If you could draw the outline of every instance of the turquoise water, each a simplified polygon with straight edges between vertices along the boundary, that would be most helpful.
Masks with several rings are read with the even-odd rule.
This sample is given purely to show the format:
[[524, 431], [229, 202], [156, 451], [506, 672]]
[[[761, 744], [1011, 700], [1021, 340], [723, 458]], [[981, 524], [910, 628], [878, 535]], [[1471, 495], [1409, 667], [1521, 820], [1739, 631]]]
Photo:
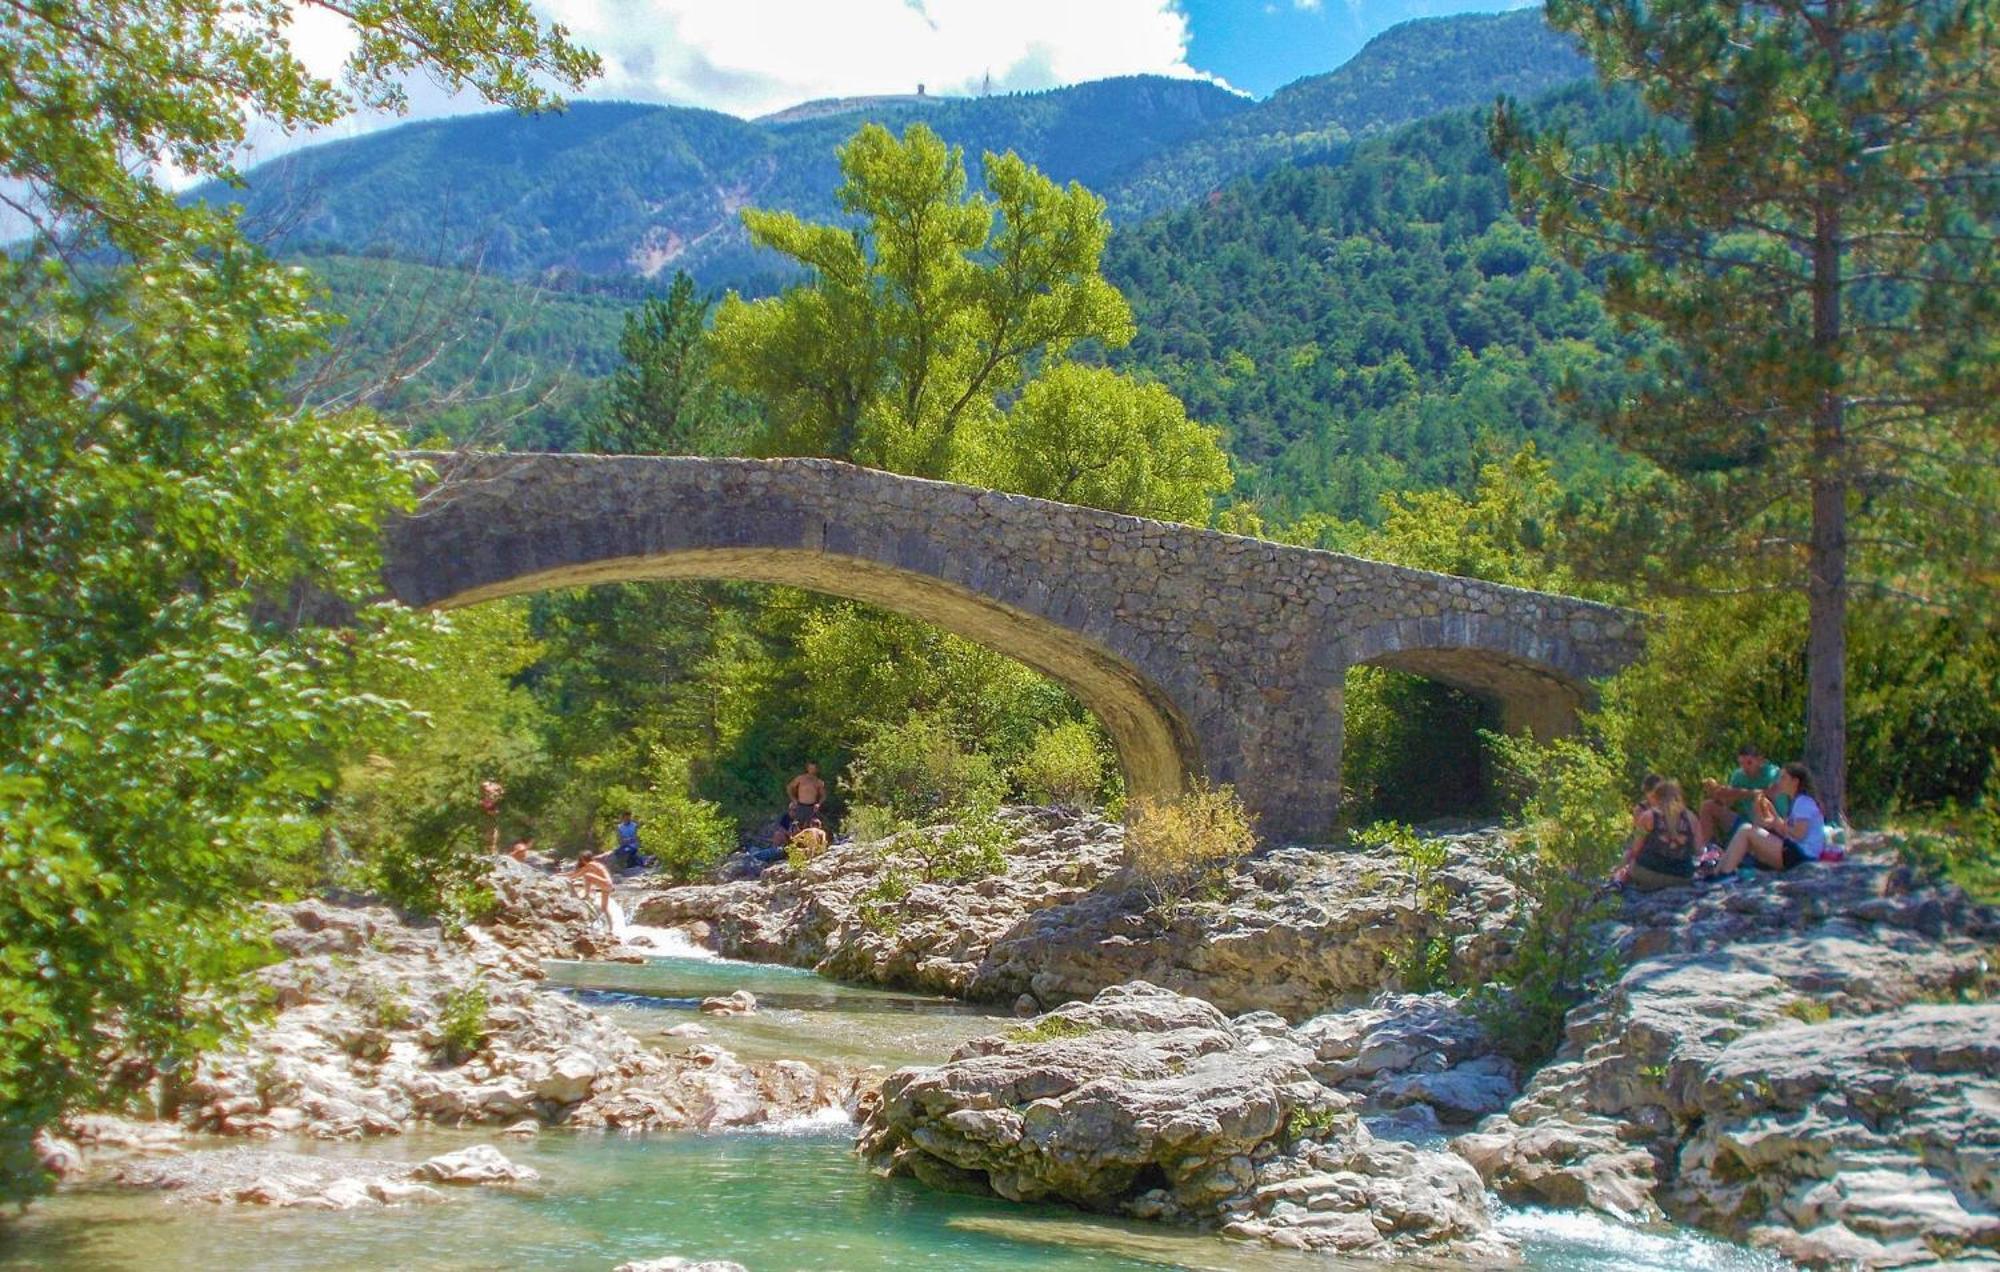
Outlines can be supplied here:
[[[566, 989], [643, 1040], [670, 1052], [698, 1042], [725, 1046], [745, 1060], [809, 1059], [822, 1065], [895, 1067], [942, 1061], [965, 1039], [991, 1034], [1016, 1022], [1011, 1018], [946, 999], [840, 984], [802, 970], [784, 967], [679, 957], [654, 959], [645, 964], [548, 963], [549, 984]], [[739, 989], [748, 989], [760, 1000], [757, 1014], [737, 1017], [703, 1016], [697, 1010], [700, 998]], [[709, 1030], [707, 1039], [665, 1038], [663, 1030], [691, 1021]]]
[[[822, 1124], [797, 1130], [635, 1137], [551, 1131], [531, 1141], [498, 1141], [485, 1133], [432, 1131], [357, 1144], [280, 1143], [269, 1147], [327, 1155], [415, 1161], [475, 1142], [497, 1142], [507, 1157], [541, 1171], [541, 1182], [516, 1189], [457, 1189], [447, 1204], [340, 1212], [286, 1211], [176, 1203], [158, 1194], [74, 1190], [37, 1204], [0, 1235], [0, 1268], [160, 1270], [259, 1269], [331, 1272], [342, 1269], [609, 1269], [626, 1260], [671, 1255], [734, 1259], [756, 1272], [845, 1272], [850, 1269], [1039, 1270], [1378, 1268], [1383, 1266], [1292, 1256], [1160, 1227], [1111, 1221], [1070, 1210], [937, 1194], [909, 1180], [876, 1180], [850, 1153], [850, 1128]], [[964, 1037], [991, 1031], [1003, 1021], [943, 1000], [837, 985], [794, 970], [677, 957], [638, 965], [551, 964], [551, 979], [618, 1016], [643, 1034], [691, 1018], [698, 997], [744, 986], [768, 1005], [757, 1017], [701, 1020], [724, 1046], [825, 1061], [835, 1053], [861, 1063], [939, 1058]], [[1783, 1266], [1776, 1260], [1683, 1232], [1633, 1230], [1587, 1214], [1507, 1211], [1501, 1226], [1524, 1244], [1525, 1266], [1538, 1272], [1762, 1272]]]

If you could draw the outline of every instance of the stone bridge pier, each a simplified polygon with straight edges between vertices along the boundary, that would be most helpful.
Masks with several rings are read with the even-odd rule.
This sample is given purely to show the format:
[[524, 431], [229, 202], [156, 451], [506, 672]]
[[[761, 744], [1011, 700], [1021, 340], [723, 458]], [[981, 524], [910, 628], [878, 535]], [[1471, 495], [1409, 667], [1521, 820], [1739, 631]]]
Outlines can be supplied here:
[[925, 620], [1016, 658], [1068, 687], [1103, 723], [1115, 742], [1132, 796], [1171, 797], [1196, 776], [1234, 785], [1269, 840], [1322, 839], [1334, 821], [1340, 788], [1344, 674], [1351, 664], [1379, 664], [1451, 683], [1499, 702], [1505, 725], [1550, 734], [1570, 728], [1594, 678], [1616, 671], [1639, 652], [1638, 616], [1592, 603], [1106, 512], [810, 459], [755, 460], [523, 454], [426, 455], [440, 477], [414, 513], [387, 528], [385, 575], [391, 593], [412, 606], [459, 606], [528, 591], [632, 580], [729, 579], [789, 585], [854, 599]]

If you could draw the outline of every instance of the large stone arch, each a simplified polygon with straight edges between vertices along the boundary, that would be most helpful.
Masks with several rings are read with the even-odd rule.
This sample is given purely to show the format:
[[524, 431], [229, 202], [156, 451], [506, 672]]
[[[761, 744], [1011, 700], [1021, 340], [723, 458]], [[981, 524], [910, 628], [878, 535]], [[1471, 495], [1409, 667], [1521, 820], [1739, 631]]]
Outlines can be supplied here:
[[1614, 671], [1636, 652], [1639, 634], [1634, 615], [1585, 602], [1105, 512], [821, 461], [466, 454], [428, 456], [439, 476], [414, 513], [386, 530], [385, 578], [393, 595], [413, 605], [454, 606], [547, 588], [636, 579], [721, 578], [793, 585], [864, 601], [926, 620], [1015, 657], [1068, 686], [1108, 727], [1135, 795], [1171, 795], [1195, 775], [1235, 784], [1268, 838], [1311, 839], [1329, 829], [1338, 800], [1343, 674], [1353, 662], [1385, 662], [1496, 694], [1524, 722], [1543, 729], [1573, 712], [1590, 677]]

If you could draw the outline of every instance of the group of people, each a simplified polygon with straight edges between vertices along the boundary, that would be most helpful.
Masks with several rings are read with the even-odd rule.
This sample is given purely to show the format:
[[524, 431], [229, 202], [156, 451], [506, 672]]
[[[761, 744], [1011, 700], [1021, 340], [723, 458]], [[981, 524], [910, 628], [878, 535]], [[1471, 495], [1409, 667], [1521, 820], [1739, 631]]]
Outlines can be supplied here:
[[[816, 762], [809, 762], [786, 786], [786, 806], [769, 847], [755, 850], [751, 855], [766, 863], [784, 858], [790, 850], [809, 857], [825, 851], [831, 841], [821, 815], [829, 791]], [[638, 820], [632, 810], [625, 810], [614, 827], [614, 847], [603, 853], [584, 852], [565, 872], [558, 867], [557, 874], [575, 892], [592, 902], [608, 922], [615, 880], [611, 870], [626, 871], [652, 866], [654, 860], [641, 851]], [[479, 806], [485, 820], [489, 852], [499, 852], [501, 804], [506, 791], [500, 782], [488, 778], [479, 785]], [[529, 862], [534, 855], [533, 838], [524, 835], [512, 844], [506, 854], [516, 861]]]
[[1737, 879], [1739, 871], [1784, 871], [1828, 855], [1827, 820], [1815, 794], [1812, 773], [1801, 761], [1781, 766], [1766, 759], [1755, 743], [1746, 743], [1738, 749], [1738, 767], [1723, 781], [1703, 780], [1701, 805], [1691, 809], [1679, 782], [1649, 774], [1633, 814], [1633, 833], [1613, 881], [1648, 891], [1690, 885], [1696, 881]]
[[807, 761], [802, 771], [787, 783], [785, 808], [774, 827], [769, 843], [751, 850], [749, 854], [760, 866], [772, 864], [794, 853], [809, 858], [826, 850], [831, 841], [821, 813], [828, 794], [827, 782], [821, 776], [817, 762]]

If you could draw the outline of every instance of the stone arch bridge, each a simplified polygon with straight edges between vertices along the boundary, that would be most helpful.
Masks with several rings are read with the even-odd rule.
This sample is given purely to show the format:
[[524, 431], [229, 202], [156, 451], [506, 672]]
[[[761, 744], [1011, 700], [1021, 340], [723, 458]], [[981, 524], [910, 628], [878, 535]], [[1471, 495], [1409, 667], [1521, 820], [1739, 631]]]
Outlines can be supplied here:
[[858, 600], [925, 620], [1014, 657], [1067, 686], [1109, 729], [1133, 795], [1171, 796], [1193, 775], [1234, 784], [1268, 838], [1310, 841], [1330, 829], [1340, 790], [1344, 672], [1354, 664], [1384, 665], [1450, 683], [1498, 702], [1505, 727], [1549, 734], [1569, 729], [1594, 677], [1615, 672], [1639, 652], [1639, 617], [1598, 604], [1101, 511], [812, 459], [751, 460], [532, 454], [426, 455], [440, 476], [414, 513], [387, 529], [385, 575], [392, 594], [413, 606], [453, 607], [535, 590], [631, 580], [726, 579], [790, 585]]

